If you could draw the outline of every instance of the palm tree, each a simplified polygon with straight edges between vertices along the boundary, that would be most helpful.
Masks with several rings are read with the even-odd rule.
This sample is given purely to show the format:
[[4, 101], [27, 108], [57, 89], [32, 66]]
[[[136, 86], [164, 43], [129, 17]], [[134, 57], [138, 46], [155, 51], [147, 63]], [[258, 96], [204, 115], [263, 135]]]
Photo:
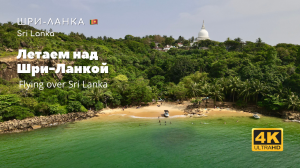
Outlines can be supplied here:
[[287, 102], [288, 106], [288, 109], [292, 107], [294, 113], [294, 110], [297, 106], [297, 109], [300, 105], [300, 100], [298, 96], [299, 95], [295, 95], [294, 92], [289, 91]]
[[262, 38], [258, 38], [256, 41], [258, 47], [261, 47], [263, 43], [261, 39]]
[[234, 41], [239, 42], [241, 43], [242, 41], [243, 40], [239, 37], [238, 37], [234, 39]]
[[256, 104], [258, 100], [258, 95], [261, 94], [263, 94], [265, 92], [266, 88], [264, 84], [265, 83], [263, 83], [260, 81], [256, 79], [257, 80], [252, 81], [253, 92], [251, 93], [254, 95], [254, 99], [256, 100]]
[[198, 97], [199, 88], [199, 84], [195, 82], [191, 83], [188, 85], [188, 94], [192, 97]]
[[99, 101], [101, 98], [103, 94], [103, 90], [99, 88], [93, 88], [92, 90], [91, 88], [89, 95], [91, 98], [91, 99], [95, 100], [95, 102]]
[[251, 84], [249, 80], [248, 79], [245, 81], [239, 86], [241, 86], [240, 90], [241, 88], [241, 91], [239, 95], [239, 96], [243, 96], [245, 101], [246, 101], [247, 104], [248, 99], [249, 95], [250, 97], [252, 93], [251, 92]]
[[216, 101], [218, 98], [221, 102], [223, 100], [224, 96], [223, 92], [224, 88], [220, 83], [220, 80], [216, 79], [213, 82], [211, 92], [211, 94], [214, 99], [214, 106], [216, 106]]
[[226, 78], [223, 77], [218, 79], [218, 83], [223, 87], [223, 89], [225, 92], [226, 93], [229, 88], [228, 89], [228, 84], [229, 80]]
[[[205, 97], [209, 97], [210, 96], [212, 92], [211, 91], [211, 87], [208, 83], [204, 83], [204, 84], [201, 88], [201, 94], [205, 96]], [[209, 99], [206, 99], [206, 107], [207, 105], [207, 100]]]
[[107, 101], [108, 99], [112, 99], [113, 98], [112, 93], [110, 90], [101, 88], [93, 88], [92, 90], [91, 88], [89, 95], [91, 98], [92, 99], [96, 101], [94, 102], [101, 101], [99, 100], [104, 99], [104, 101], [106, 105], [107, 108]]
[[[284, 97], [289, 94], [290, 90], [288, 90], [288, 89], [283, 87], [282, 83], [278, 85], [278, 88], [276, 88], [277, 93], [276, 91], [275, 96], [278, 97], [282, 97], [280, 98]], [[270, 92], [274, 90], [275, 92], [275, 89], [273, 88], [267, 88], [266, 91], [267, 89], [269, 93]]]
[[229, 82], [228, 80], [229, 85], [228, 87], [230, 91], [232, 93], [233, 99], [233, 103], [235, 100], [235, 95], [238, 90], [241, 83], [241, 81], [239, 77], [233, 77], [229, 78]]
[[103, 95], [104, 101], [106, 105], [107, 108], [107, 100], [112, 99], [113, 99], [112, 92], [109, 90], [108, 90], [104, 92]]
[[256, 43], [262, 43], [261, 37], [260, 39], [259, 37], [256, 41]]

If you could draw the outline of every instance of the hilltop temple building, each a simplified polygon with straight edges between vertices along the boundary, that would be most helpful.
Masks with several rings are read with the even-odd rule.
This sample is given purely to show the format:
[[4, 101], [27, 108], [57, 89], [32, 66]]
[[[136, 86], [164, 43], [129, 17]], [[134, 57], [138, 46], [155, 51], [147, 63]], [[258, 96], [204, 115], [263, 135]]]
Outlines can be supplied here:
[[208, 31], [205, 29], [204, 22], [203, 20], [203, 24], [201, 29], [199, 33], [198, 32], [198, 36], [195, 41], [206, 40], [206, 39], [210, 39], [209, 36]]

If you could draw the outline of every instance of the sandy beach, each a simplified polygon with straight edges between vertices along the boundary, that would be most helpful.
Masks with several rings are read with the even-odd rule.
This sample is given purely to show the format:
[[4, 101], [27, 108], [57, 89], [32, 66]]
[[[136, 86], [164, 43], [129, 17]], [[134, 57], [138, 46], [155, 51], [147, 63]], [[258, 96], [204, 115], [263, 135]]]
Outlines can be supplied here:
[[[173, 103], [169, 103], [163, 102], [163, 103], [160, 107], [156, 106], [161, 103], [159, 103], [141, 107], [137, 109], [136, 106], [129, 108], [123, 110], [122, 108], [108, 109], [103, 109], [99, 115], [93, 119], [98, 120], [96, 119], [103, 118], [111, 118], [111, 119], [116, 117], [119, 118], [123, 117], [128, 118], [128, 117], [135, 118], [156, 119], [160, 118], [164, 118], [164, 110], [169, 110], [170, 118], [187, 117], [191, 117], [191, 115], [184, 115], [184, 109], [190, 104], [189, 102], [185, 102], [182, 104]], [[253, 114], [251, 113], [239, 111], [234, 110], [229, 108], [225, 109], [213, 108], [206, 108], [208, 109], [203, 109], [203, 113], [206, 117], [239, 116], [252, 116]], [[192, 117], [200, 117], [197, 115], [192, 115]]]

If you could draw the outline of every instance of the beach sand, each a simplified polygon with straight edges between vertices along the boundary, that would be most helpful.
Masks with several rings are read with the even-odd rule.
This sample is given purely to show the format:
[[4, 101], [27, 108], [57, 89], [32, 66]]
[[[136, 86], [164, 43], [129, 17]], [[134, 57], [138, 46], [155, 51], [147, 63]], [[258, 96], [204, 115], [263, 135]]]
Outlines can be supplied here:
[[[100, 114], [97, 115], [99, 116], [92, 119], [95, 120], [102, 118], [102, 119], [106, 119], [123, 118], [123, 117], [128, 118], [128, 117], [133, 118], [157, 119], [158, 119], [159, 116], [161, 120], [162, 119], [164, 118], [164, 110], [169, 110], [170, 118], [186, 117], [190, 117], [191, 115], [184, 115], [184, 110], [186, 106], [190, 104], [189, 102], [185, 102], [182, 104], [173, 103], [169, 103], [163, 102], [163, 104], [159, 107], [156, 105], [161, 103], [154, 104], [147, 106], [140, 107], [139, 109], [136, 109], [136, 106], [123, 110], [122, 108], [108, 109], [103, 109]], [[202, 114], [206, 115], [208, 117], [237, 116], [251, 116], [254, 114], [230, 109], [220, 109], [208, 108], [207, 110], [203, 109], [204, 112]], [[198, 115], [192, 115], [193, 118], [194, 117], [198, 117]]]

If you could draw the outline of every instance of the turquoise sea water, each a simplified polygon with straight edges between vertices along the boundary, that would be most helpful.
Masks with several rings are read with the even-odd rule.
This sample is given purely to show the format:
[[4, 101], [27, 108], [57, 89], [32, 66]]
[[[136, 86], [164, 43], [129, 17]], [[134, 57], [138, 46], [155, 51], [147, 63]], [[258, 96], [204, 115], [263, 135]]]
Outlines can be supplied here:
[[[184, 118], [166, 119], [167, 125], [163, 122], [160, 126], [157, 119], [120, 118], [116, 120], [108, 120], [94, 119], [77, 122], [50, 128], [45, 128], [29, 132], [0, 135], [0, 167], [110, 167], [277, 167], [299, 167], [300, 163], [300, 123], [284, 123], [281, 119], [270, 117], [263, 117], [258, 120], [247, 117], [207, 117], [205, 118]], [[252, 128], [284, 128], [284, 148], [283, 152], [252, 152], [251, 147], [251, 132]], [[204, 122], [208, 124], [199, 124]]]

